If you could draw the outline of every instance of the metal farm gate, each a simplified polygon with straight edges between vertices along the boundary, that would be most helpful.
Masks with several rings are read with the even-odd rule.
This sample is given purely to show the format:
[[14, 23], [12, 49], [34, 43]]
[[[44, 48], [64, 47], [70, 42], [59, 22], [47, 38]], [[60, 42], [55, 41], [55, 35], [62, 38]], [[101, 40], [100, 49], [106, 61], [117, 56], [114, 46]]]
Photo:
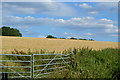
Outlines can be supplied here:
[[54, 73], [58, 73], [66, 70], [66, 66], [69, 62], [70, 64], [70, 57], [67, 56], [69, 55], [59, 54], [33, 54], [29, 55], [15, 54], [0, 54], [1, 58], [2, 57], [0, 61], [0, 69], [2, 69], [2, 71], [0, 73], [3, 74], [3, 73], [5, 74], [6, 73], [9, 79], [10, 78], [24, 78], [28, 79], [39, 78], [43, 78], [47, 77], [46, 78], [53, 73], [54, 75]]

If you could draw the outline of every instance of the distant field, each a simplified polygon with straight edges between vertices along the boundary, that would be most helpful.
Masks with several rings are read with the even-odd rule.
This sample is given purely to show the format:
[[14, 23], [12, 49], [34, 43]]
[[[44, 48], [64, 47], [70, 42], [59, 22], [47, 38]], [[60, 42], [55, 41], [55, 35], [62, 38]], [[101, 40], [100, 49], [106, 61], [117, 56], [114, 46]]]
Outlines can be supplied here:
[[14, 49], [26, 51], [29, 49], [32, 49], [30, 50], [34, 51], [42, 49], [46, 49], [44, 50], [49, 51], [61, 52], [68, 49], [72, 48], [87, 47], [98, 50], [100, 49], [109, 48], [118, 48], [118, 43], [116, 42], [110, 42], [94, 41], [89, 41], [79, 40], [63, 39], [55, 39], [37, 38], [21, 37], [10, 37], [0, 36], [1, 39], [2, 37], [2, 49], [3, 53], [5, 52], [9, 53], [8, 52], [14, 51]]

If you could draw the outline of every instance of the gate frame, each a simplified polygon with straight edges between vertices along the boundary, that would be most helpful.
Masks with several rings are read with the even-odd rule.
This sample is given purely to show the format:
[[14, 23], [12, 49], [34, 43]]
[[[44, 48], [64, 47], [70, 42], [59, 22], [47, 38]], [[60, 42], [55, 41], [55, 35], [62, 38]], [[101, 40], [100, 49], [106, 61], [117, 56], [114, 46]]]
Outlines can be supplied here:
[[[29, 67], [30, 69], [30, 76], [24, 76], [21, 74], [19, 73], [21, 72], [17, 72], [12, 69], [9, 68], [10, 66], [6, 66], [2, 65], [2, 67], [6, 67], [14, 72], [11, 73], [17, 73], [20, 77], [28, 78], [27, 79], [29, 78], [34, 79], [32, 78], [37, 78], [39, 77], [35, 77], [34, 71], [35, 72], [34, 66], [35, 67], [34, 61], [35, 62], [34, 56], [37, 55], [55, 55], [54, 58], [48, 59], [40, 59], [43, 60], [50, 60], [48, 64], [43, 64], [38, 66], [46, 65], [45, 66], [42, 70], [41, 68], [41, 72], [39, 72], [39, 74], [37, 76], [40, 74], [41, 74], [42, 71], [46, 69], [45, 68], [49, 65], [53, 65], [59, 64], [63, 64], [63, 63], [66, 64], [70, 63], [71, 62], [66, 62], [65, 59], [69, 59], [71, 57], [68, 57], [70, 54], [74, 54], [72, 53], [66, 55], [64, 54], [53, 54], [47, 53], [49, 54], [46, 53], [44, 54], [34, 54], [28, 55], [14, 54], [0, 54], [0, 56], [6, 55], [9, 56], [7, 55], [12, 56], [27, 56], [28, 57], [29, 55], [30, 59], [29, 61], [13, 60], [0, 60], [0, 62], [4, 61], [9, 62], [29, 62], [30, 64], [30, 66], [12, 66], [10, 67], [16, 68], [14, 67], [18, 68], [22, 67], [21, 68]], [[55, 63], [49, 64], [54, 60], [58, 60], [56, 59], [60, 59], [64, 62], [62, 63], [56, 63], [56, 64]], [[42, 73], [45, 74], [49, 74], [53, 72], [48, 72], [46, 73]], [[61, 58], [56, 58], [56, 56], [59, 56]], [[9, 73], [11, 72], [1, 72], [4, 73]], [[63, 56], [67, 57], [66, 58], [61, 57]], [[12, 76], [13, 78], [17, 76]], [[52, 68], [55, 69], [57, 68]], [[54, 70], [53, 73], [55, 72]], [[58, 68], [60, 68], [59, 66]], [[25, 71], [24, 73], [26, 73]]]

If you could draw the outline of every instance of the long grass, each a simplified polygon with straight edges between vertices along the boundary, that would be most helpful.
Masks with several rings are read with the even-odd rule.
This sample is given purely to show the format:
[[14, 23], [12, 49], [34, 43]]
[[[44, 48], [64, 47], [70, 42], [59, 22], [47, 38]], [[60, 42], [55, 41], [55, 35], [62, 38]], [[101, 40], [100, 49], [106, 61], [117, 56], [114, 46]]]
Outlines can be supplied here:
[[[119, 56], [120, 56], [119, 53], [120, 49], [114, 48], [116, 49], [112, 48], [108, 48], [100, 50], [95, 50], [87, 48], [75, 48], [73, 49], [68, 50], [64, 51], [63, 50], [63, 54], [67, 54], [71, 52], [75, 53], [68, 56], [70, 57], [72, 57], [68, 60], [72, 62], [70, 64], [66, 64], [67, 68], [66, 67], [67, 71], [64, 71], [59, 74], [51, 74], [47, 77], [45, 78], [54, 78], [58, 79], [56, 78], [69, 79], [69, 78], [76, 79], [81, 79], [79, 78], [83, 79], [83, 78], [85, 79], [96, 78], [94, 79], [99, 78], [106, 78], [110, 79], [117, 80], [120, 75], [120, 71]], [[17, 59], [22, 60], [24, 59], [29, 60], [26, 58], [19, 58]], [[34, 64], [44, 63], [46, 62], [37, 62]], [[15, 64], [18, 65], [28, 65], [26, 64]], [[21, 53], [16, 51], [17, 54], [21, 54]], [[47, 57], [42, 56], [41, 57], [42, 58], [46, 58]], [[47, 58], [51, 58], [51, 56], [46, 56], [48, 57]], [[34, 54], [29, 52], [29, 53], [26, 54]], [[35, 59], [41, 58], [39, 57], [35, 57], [37, 58]], [[42, 53], [45, 53], [43, 50]], [[54, 62], [58, 62], [60, 61], [56, 61]], [[14, 57], [11, 58], [14, 59]], [[55, 65], [54, 67], [56, 67]], [[36, 69], [38, 69], [37, 67]]]
[[69, 70], [67, 74], [66, 78], [109, 78], [114, 79], [118, 78], [119, 75], [120, 77], [120, 70], [119, 57], [119, 53], [120, 49], [107, 48], [102, 50], [100, 50], [98, 51], [87, 48], [83, 48], [79, 49], [75, 49], [73, 50], [74, 54], [75, 55], [71, 55], [71, 61], [72, 63], [68, 66]]

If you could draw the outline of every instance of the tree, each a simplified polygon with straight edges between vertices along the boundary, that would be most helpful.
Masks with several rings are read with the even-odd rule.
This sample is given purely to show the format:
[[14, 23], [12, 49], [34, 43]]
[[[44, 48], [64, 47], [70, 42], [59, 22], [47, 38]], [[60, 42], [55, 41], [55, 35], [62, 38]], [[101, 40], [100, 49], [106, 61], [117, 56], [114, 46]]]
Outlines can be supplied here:
[[58, 38], [61, 39], [67, 39], [63, 37], [64, 38]]
[[88, 40], [86, 39], [81, 39], [81, 38], [78, 40]]
[[77, 38], [72, 37], [69, 39], [73, 39], [77, 40]]
[[57, 38], [51, 35], [49, 35], [45, 38]]
[[94, 41], [96, 40], [90, 39], [88, 40], [92, 41]]
[[2, 26], [4, 27], [0, 28], [2, 31], [2, 36], [17, 36], [22, 37], [22, 35], [18, 29], [11, 28], [6, 26]]

